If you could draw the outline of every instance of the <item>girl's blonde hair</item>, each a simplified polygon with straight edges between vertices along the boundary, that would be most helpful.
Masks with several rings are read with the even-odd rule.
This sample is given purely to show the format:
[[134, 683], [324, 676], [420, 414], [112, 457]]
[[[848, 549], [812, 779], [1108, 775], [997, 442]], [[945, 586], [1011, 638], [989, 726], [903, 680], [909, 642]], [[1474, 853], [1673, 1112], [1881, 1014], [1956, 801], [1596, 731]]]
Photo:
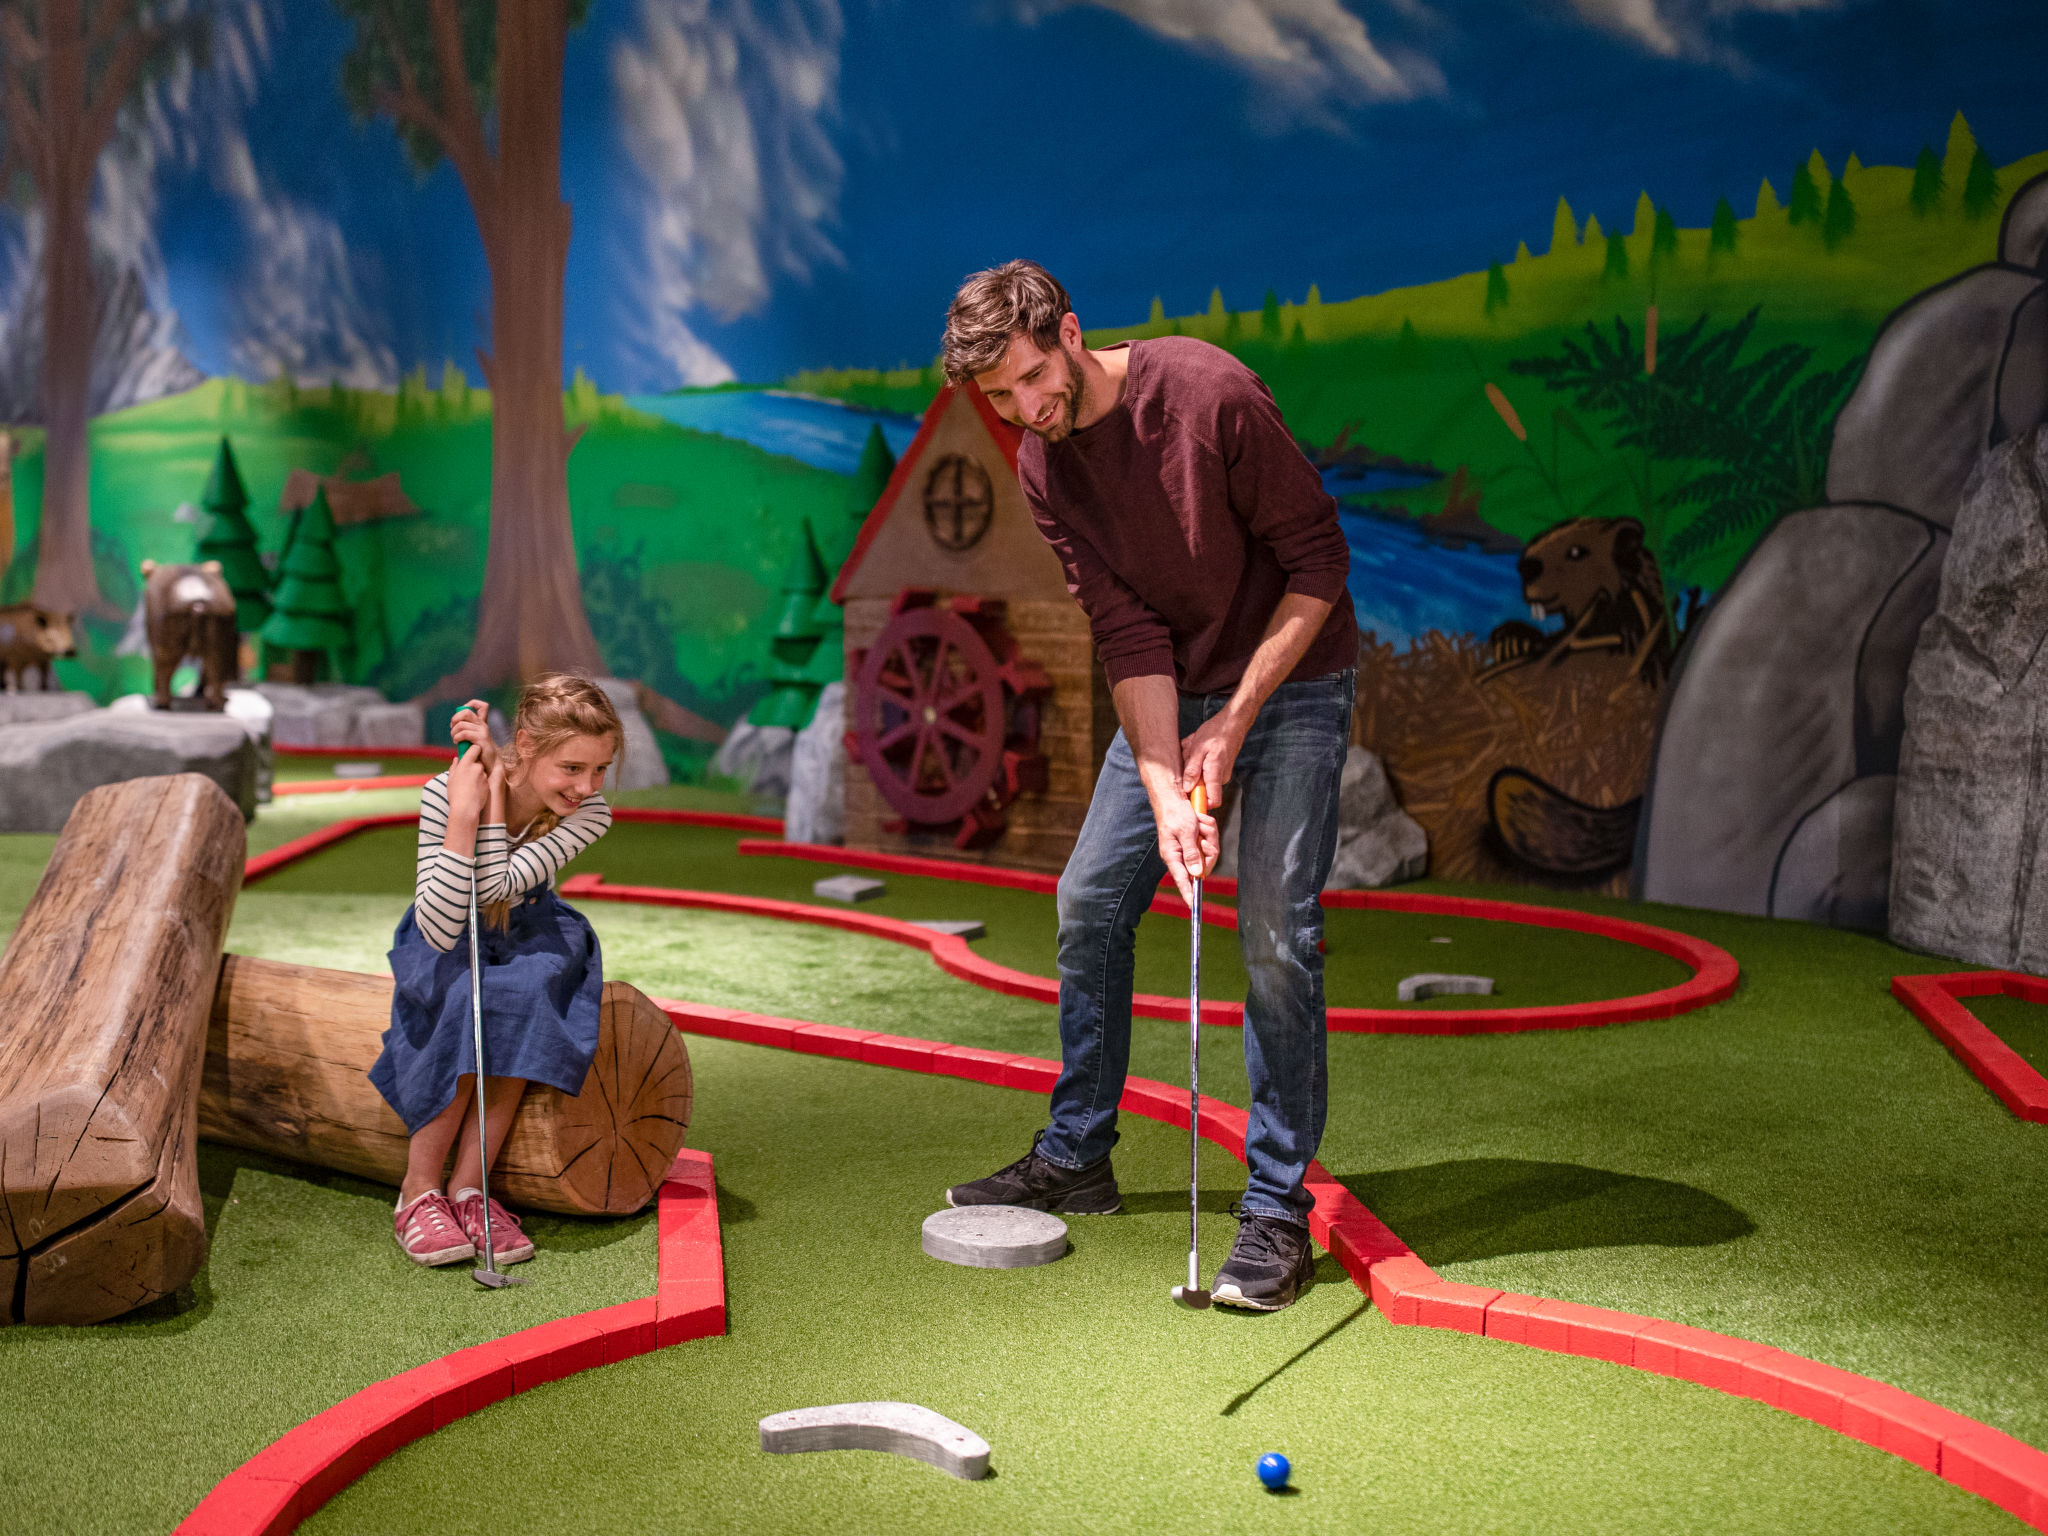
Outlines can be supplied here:
[[[513, 719], [512, 742], [507, 752], [514, 770], [578, 736], [611, 738], [615, 762], [624, 750], [623, 725], [607, 694], [592, 681], [576, 673], [556, 672], [537, 676], [524, 686]], [[545, 835], [559, 824], [560, 817], [544, 807], [523, 830], [522, 843]], [[501, 930], [509, 924], [510, 901], [486, 903], [481, 913], [488, 926]], [[521, 732], [527, 733], [523, 751], [518, 738]]]

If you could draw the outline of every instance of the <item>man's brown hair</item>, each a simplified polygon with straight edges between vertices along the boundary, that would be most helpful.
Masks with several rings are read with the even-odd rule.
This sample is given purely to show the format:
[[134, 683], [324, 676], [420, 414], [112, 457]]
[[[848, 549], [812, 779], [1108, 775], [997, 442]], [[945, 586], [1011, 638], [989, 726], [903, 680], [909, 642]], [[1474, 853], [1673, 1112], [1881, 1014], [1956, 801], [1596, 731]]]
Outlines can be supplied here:
[[1072, 307], [1067, 292], [1040, 264], [1019, 258], [971, 275], [963, 282], [949, 306], [942, 344], [942, 361], [948, 381], [957, 385], [1002, 363], [1012, 337], [1024, 333], [1042, 352], [1057, 350], [1061, 322]]

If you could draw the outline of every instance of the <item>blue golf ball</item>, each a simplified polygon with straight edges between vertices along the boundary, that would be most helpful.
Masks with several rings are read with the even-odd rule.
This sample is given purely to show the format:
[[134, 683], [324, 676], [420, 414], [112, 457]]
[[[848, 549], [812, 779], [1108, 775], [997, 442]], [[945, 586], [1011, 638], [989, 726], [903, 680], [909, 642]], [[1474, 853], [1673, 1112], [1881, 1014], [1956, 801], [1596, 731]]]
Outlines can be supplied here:
[[1260, 1457], [1256, 1465], [1257, 1476], [1263, 1485], [1270, 1490], [1277, 1490], [1287, 1485], [1292, 1468], [1287, 1457], [1277, 1453], [1268, 1453]]

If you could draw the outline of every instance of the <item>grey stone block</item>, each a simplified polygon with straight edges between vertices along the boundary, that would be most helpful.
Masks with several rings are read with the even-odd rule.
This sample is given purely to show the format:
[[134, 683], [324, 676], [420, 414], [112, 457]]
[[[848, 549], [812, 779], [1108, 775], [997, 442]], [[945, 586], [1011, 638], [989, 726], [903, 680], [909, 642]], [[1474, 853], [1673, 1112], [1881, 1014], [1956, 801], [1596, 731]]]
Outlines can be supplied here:
[[1432, 973], [1422, 973], [1402, 978], [1397, 987], [1398, 999], [1405, 1003], [1442, 995], [1493, 995], [1495, 988], [1493, 979], [1485, 976]]
[[[1645, 899], [1740, 912], [1881, 927], [1889, 878], [1888, 787], [1898, 761], [1907, 668], [1922, 624], [1934, 605], [1949, 537], [1943, 527], [1895, 509], [1857, 504], [1810, 509], [1787, 516], [1767, 534], [1695, 628], [1670, 683], [1645, 800], [1635, 868], [1636, 893]], [[1886, 781], [1856, 790], [1830, 810], [1824, 808], [1865, 778]]]
[[[1380, 758], [1355, 742], [1348, 750], [1340, 784], [1338, 846], [1325, 889], [1375, 888], [1421, 877], [1427, 870], [1428, 840], [1426, 831], [1400, 808]], [[1219, 828], [1221, 847], [1214, 875], [1235, 879], [1238, 874], [1238, 807], [1242, 797], [1233, 789], [1227, 793]]]
[[2041, 654], [2048, 639], [2048, 429], [2037, 430], [1988, 454], [1966, 497], [1941, 582], [1939, 607], [1922, 630], [1905, 700], [1905, 746], [1899, 764], [1892, 850], [1890, 934], [1903, 945], [1990, 965], [2048, 972], [2048, 852], [2042, 846], [2048, 823], [2048, 791], [2041, 766], [2048, 743], [2048, 669]]
[[2048, 173], [2032, 179], [2015, 192], [2008, 204], [2001, 226], [1999, 250], [2000, 261], [2048, 276]]
[[93, 787], [133, 779], [194, 771], [211, 778], [236, 802], [246, 820], [254, 818], [259, 748], [239, 723], [220, 714], [115, 711], [110, 708], [51, 722], [0, 729], [0, 832], [58, 832], [80, 798]]
[[1007, 1269], [1038, 1266], [1056, 1261], [1068, 1250], [1067, 1224], [1049, 1213], [1016, 1206], [979, 1205], [942, 1209], [924, 1220], [920, 1244], [927, 1255], [964, 1267]]
[[349, 746], [392, 748], [421, 746], [425, 739], [424, 708], [418, 704], [402, 702], [364, 702], [356, 707], [349, 730]]
[[757, 796], [781, 798], [789, 792], [795, 733], [787, 728], [755, 726], [743, 720], [734, 726], [712, 761], [713, 772], [736, 781]]
[[0, 726], [48, 722], [91, 711], [98, 707], [92, 696], [80, 691], [24, 691], [20, 692], [0, 692]]
[[878, 898], [885, 894], [885, 882], [872, 877], [846, 874], [815, 881], [812, 888], [815, 895], [823, 898], [850, 904]]
[[882, 1451], [920, 1460], [963, 1480], [975, 1480], [987, 1475], [991, 1447], [984, 1439], [958, 1423], [919, 1405], [897, 1402], [868, 1402], [799, 1409], [769, 1416], [759, 1421], [762, 1451], [781, 1454], [828, 1450], [859, 1449]]
[[986, 924], [977, 920], [912, 920], [912, 925], [948, 935], [971, 940], [986, 937]]
[[791, 842], [836, 845], [844, 841], [845, 808], [844, 681], [833, 681], [822, 690], [812, 722], [797, 734], [792, 751], [790, 782], [784, 813], [785, 837]]
[[366, 760], [364, 761], [338, 761], [333, 764], [333, 776], [338, 779], [365, 779], [382, 776], [384, 765], [381, 761]]
[[2039, 274], [1987, 265], [1916, 297], [1891, 317], [1874, 343], [1859, 384], [1836, 420], [1827, 474], [1827, 499], [1834, 503], [1872, 502], [1903, 509], [1946, 528], [1953, 522], [1965, 484], [1984, 450], [2039, 423], [2048, 409], [2048, 290]]
[[670, 775], [652, 728], [639, 708], [637, 686], [629, 681], [609, 677], [595, 679], [619, 715], [625, 738], [619, 760], [615, 767], [616, 789], [626, 791], [656, 787], [669, 784]]
[[[253, 688], [273, 705], [272, 740], [279, 745], [346, 747], [364, 744], [355, 740], [356, 718], [362, 709], [386, 706], [386, 701], [374, 687], [339, 684], [303, 685], [266, 681], [255, 684]], [[410, 744], [418, 744], [424, 735], [414, 737]]]

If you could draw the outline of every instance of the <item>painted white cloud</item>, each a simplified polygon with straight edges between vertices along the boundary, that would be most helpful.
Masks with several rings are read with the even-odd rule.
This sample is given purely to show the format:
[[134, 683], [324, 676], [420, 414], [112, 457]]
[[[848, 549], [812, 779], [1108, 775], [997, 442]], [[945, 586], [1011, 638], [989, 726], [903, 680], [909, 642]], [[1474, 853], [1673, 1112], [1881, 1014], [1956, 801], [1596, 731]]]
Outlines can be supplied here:
[[1715, 26], [1741, 14], [1787, 14], [1834, 9], [1840, 0], [1567, 0], [1575, 14], [1592, 26], [1632, 41], [1655, 55], [1672, 58], [1687, 57], [1739, 67], [1743, 62], [1740, 55], [1717, 39]]
[[1270, 90], [1296, 113], [1319, 117], [1328, 105], [1407, 100], [1444, 91], [1444, 76], [1432, 60], [1410, 51], [1384, 49], [1373, 40], [1363, 19], [1336, 0], [1015, 0], [1016, 12], [1026, 22], [1085, 4], [1110, 10], [1156, 34], [1232, 63]]
[[638, 36], [620, 38], [613, 49], [612, 76], [625, 142], [641, 182], [627, 332], [652, 364], [691, 384], [722, 382], [734, 377], [728, 364], [690, 328], [690, 315], [701, 310], [727, 321], [764, 306], [778, 278], [805, 278], [818, 266], [843, 260], [827, 231], [836, 218], [844, 164], [828, 132], [837, 115], [842, 16], [835, 0], [640, 0]]
[[257, 379], [287, 375], [300, 382], [337, 382], [354, 389], [394, 388], [401, 370], [381, 319], [362, 296], [358, 264], [334, 219], [276, 190], [258, 171], [246, 140], [237, 132], [222, 135], [217, 178], [237, 204], [244, 230], [247, 264], [239, 276], [234, 297], [232, 354], [238, 366]]

